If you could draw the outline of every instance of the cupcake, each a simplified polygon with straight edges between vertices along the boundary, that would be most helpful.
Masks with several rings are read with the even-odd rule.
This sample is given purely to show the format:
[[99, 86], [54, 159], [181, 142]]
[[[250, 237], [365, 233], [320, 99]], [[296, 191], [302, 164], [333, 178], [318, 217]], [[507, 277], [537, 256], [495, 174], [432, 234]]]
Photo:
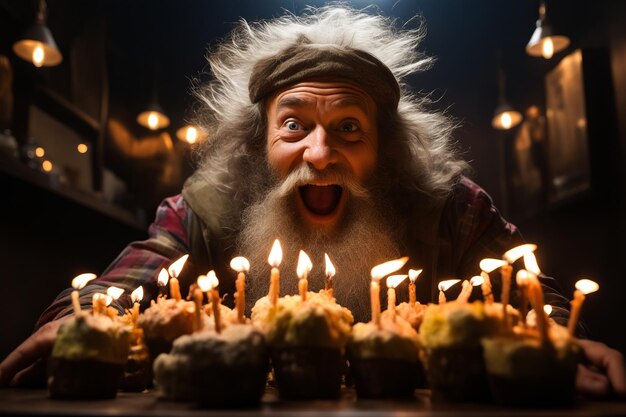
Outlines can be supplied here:
[[61, 325], [54, 345], [49, 363], [49, 371], [48, 386], [51, 398], [58, 399], [107, 399], [115, 397], [128, 355], [129, 347], [130, 327], [113, 317], [103, 314], [94, 315], [83, 312]]
[[153, 367], [155, 382], [160, 396], [166, 400], [179, 401], [192, 401], [206, 407], [252, 406], [259, 403], [264, 391], [268, 369], [268, 359], [267, 348], [262, 333], [247, 324], [229, 324], [219, 334], [214, 330], [205, 330], [180, 337], [174, 341], [171, 352], [158, 355]]
[[365, 323], [358, 323], [353, 327], [348, 347], [348, 356], [351, 374], [354, 381], [358, 398], [411, 398], [414, 394], [415, 388], [423, 384], [423, 372], [419, 357], [420, 348], [418, 335], [410, 323], [398, 316], [394, 319], [388, 314], [383, 313], [379, 326], [373, 322]]
[[336, 303], [335, 299], [324, 293], [307, 292], [305, 301], [299, 296], [287, 296], [279, 298], [276, 306], [272, 306], [267, 296], [258, 300], [252, 310], [252, 322], [262, 330], [270, 347], [274, 376], [281, 397], [288, 399], [330, 399], [339, 397], [343, 371], [345, 367], [344, 350], [349, 337], [353, 317], [350, 311]]
[[159, 297], [156, 302], [152, 301], [151, 306], [140, 315], [137, 321], [137, 325], [143, 330], [147, 347], [152, 361], [161, 353], [169, 352], [175, 339], [183, 335], [193, 333], [195, 326], [195, 307], [194, 302], [174, 299], [175, 298], [167, 299]]
[[466, 401], [480, 402], [491, 399], [484, 362], [481, 338], [509, 334], [512, 332], [511, 324], [517, 322], [519, 315], [509, 304], [507, 310], [510, 319], [503, 320], [503, 306], [499, 303], [484, 304], [478, 300], [472, 303], [453, 301], [437, 305], [430, 305], [425, 314], [420, 330], [420, 337], [425, 349], [424, 365], [433, 394], [433, 399], [453, 402]]
[[151, 382], [151, 362], [149, 352], [144, 342], [143, 330], [136, 327], [132, 329], [130, 340], [130, 346], [127, 360], [119, 387], [122, 391], [131, 392], [141, 392], [148, 388]]
[[575, 384], [577, 365], [581, 356], [580, 349], [570, 336], [566, 328], [552, 322], [548, 331], [548, 338], [543, 341], [536, 329], [517, 327], [513, 335], [483, 339], [484, 355], [492, 396], [497, 403], [510, 406], [539, 407], [568, 405], [573, 402], [575, 395]]

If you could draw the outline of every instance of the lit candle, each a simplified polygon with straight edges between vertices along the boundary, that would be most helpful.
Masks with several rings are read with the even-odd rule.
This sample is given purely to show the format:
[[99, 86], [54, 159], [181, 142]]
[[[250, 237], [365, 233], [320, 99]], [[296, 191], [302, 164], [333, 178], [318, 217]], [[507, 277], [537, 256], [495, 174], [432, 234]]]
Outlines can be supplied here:
[[327, 295], [332, 298], [334, 294], [333, 282], [333, 278], [336, 273], [335, 268], [328, 255], [325, 252], [325, 275], [326, 279], [325, 282], [325, 290], [327, 291]]
[[182, 300], [179, 282], [178, 278], [189, 256], [188, 254], [184, 255], [173, 263], [172, 263], [168, 269], [168, 273], [170, 277], [169, 282], [170, 293], [171, 297], [178, 301]]
[[[483, 277], [475, 276], [469, 281], [465, 279], [462, 283], [462, 288], [460, 293], [458, 297], [457, 296], [457, 301], [464, 303], [468, 302], [472, 292], [474, 286], [481, 285], [484, 281]], [[479, 283], [475, 285], [473, 284], [476, 282], [476, 278], [480, 279]]]
[[599, 289], [599, 285], [594, 281], [587, 279], [581, 279], [575, 283], [576, 290], [574, 292], [574, 299], [570, 302], [571, 306], [571, 311], [568, 326], [569, 335], [574, 336], [576, 327], [579, 320], [581, 308], [586, 295], [596, 291]]
[[133, 324], [136, 324], [136, 322], [138, 318], [140, 310], [140, 303], [142, 300], [144, 295], [144, 291], [142, 286], [139, 286], [138, 288], [134, 290], [131, 294], [131, 300], [133, 303], [132, 314]]
[[92, 273], [85, 273], [77, 276], [73, 279], [71, 284], [74, 289], [71, 294], [71, 298], [74, 311], [75, 315], [79, 315], [81, 313], [80, 296], [79, 291], [90, 281], [96, 278], [96, 275]]
[[534, 244], [523, 244], [507, 251], [503, 254], [503, 258], [508, 264], [501, 266], [501, 276], [502, 284], [501, 301], [503, 308], [503, 317], [506, 324], [508, 321], [508, 312], [507, 307], [509, 303], [510, 295], [511, 278], [513, 269], [512, 264], [521, 257], [536, 250], [537, 246]]
[[407, 257], [401, 258], [383, 263], [376, 266], [371, 270], [371, 284], [370, 288], [371, 308], [372, 320], [380, 329], [381, 323], [380, 290], [379, 281], [384, 277], [400, 269], [405, 265], [409, 258]]
[[520, 304], [519, 308], [522, 321], [523, 324], [526, 324], [526, 320], [528, 309], [528, 280], [529, 274], [526, 270], [522, 270], [518, 271], [516, 277], [516, 282], [520, 292]]
[[298, 260], [296, 273], [299, 278], [298, 287], [300, 296], [302, 301], [306, 301], [306, 296], [308, 289], [308, 282], [307, 277], [312, 268], [312, 263], [309, 256], [302, 250], [300, 250]]
[[410, 269], [409, 268], [408, 274], [410, 282], [409, 283], [409, 303], [411, 307], [414, 307], [416, 303], [416, 288], [415, 284], [416, 280], [421, 273], [422, 273], [423, 269], [418, 270]]
[[388, 288], [387, 292], [388, 298], [387, 308], [389, 311], [392, 319], [395, 323], [396, 313], [396, 293], [395, 289], [400, 283], [406, 279], [408, 275], [392, 275], [387, 278], [386, 283]]
[[282, 249], [280, 243], [277, 238], [274, 242], [268, 258], [268, 263], [272, 266], [270, 280], [270, 285], [269, 290], [268, 297], [272, 305], [276, 306], [278, 299], [280, 291], [280, 273], [278, 268], [282, 260]]
[[[110, 305], [113, 300], [118, 300], [120, 296], [124, 293], [124, 289], [115, 286], [111, 286], [106, 290], [107, 295], [106, 306]], [[117, 310], [113, 309], [106, 309], [105, 307], [104, 312], [112, 318], [117, 315]]]
[[213, 314], [214, 318], [215, 329], [217, 333], [220, 333], [222, 329], [221, 315], [220, 313], [221, 299], [217, 288], [219, 284], [219, 281], [214, 271], [212, 269], [208, 274], [209, 282], [210, 286], [209, 297], [212, 307]]
[[109, 295], [101, 293], [94, 293], [92, 297], [92, 310], [95, 315], [105, 314], [106, 307], [112, 302], [113, 298]]
[[529, 281], [530, 285], [528, 288], [531, 295], [530, 297], [531, 305], [536, 315], [536, 321], [537, 327], [544, 341], [547, 341], [548, 333], [548, 324], [547, 317], [544, 310], [544, 300], [543, 291], [537, 276], [541, 273], [535, 256], [533, 252], [528, 252], [524, 254], [524, 262], [525, 268], [529, 275]]
[[496, 259], [490, 258], [486, 258], [481, 260], [479, 266], [481, 270], [481, 275], [484, 279], [484, 283], [482, 284], [481, 289], [483, 294], [483, 298], [486, 303], [493, 303], [494, 300], [492, 286], [490, 278], [489, 273], [499, 268], [507, 265], [507, 261]]
[[202, 310], [203, 292], [208, 292], [210, 289], [210, 278], [206, 275], [200, 275], [197, 279], [197, 284], [193, 290], [193, 299], [195, 307], [195, 331], [203, 330], [204, 324], [202, 318]]
[[234, 257], [230, 263], [230, 267], [238, 273], [236, 284], [236, 291], [235, 295], [236, 301], [237, 319], [239, 323], [245, 323], [245, 273], [249, 272], [250, 268], [250, 262], [244, 257]]
[[162, 299], [166, 299], [167, 297], [166, 292], [165, 290], [169, 280], [170, 279], [168, 271], [164, 268], [163, 267], [159, 273], [157, 280], [157, 285], [159, 289], [159, 294], [157, 298], [157, 302], [158, 302]]
[[456, 284], [462, 280], [458, 279], [452, 279], [450, 280], [446, 280], [439, 282], [438, 286], [439, 292], [439, 304], [444, 304], [447, 300], [445, 295], [445, 291], [446, 291], [452, 286]]

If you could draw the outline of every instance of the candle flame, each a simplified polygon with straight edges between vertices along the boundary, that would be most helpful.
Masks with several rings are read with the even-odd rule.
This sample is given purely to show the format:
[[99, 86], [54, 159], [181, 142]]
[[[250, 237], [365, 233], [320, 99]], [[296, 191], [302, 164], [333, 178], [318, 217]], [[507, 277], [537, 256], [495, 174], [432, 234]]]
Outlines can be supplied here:
[[530, 252], [524, 255], [524, 259], [525, 269], [535, 275], [539, 275], [541, 272], [539, 267], [535, 256], [534, 253]]
[[233, 258], [230, 263], [230, 267], [237, 272], [249, 272], [250, 268], [250, 264], [248, 260], [244, 257], [240, 256]]
[[594, 281], [587, 279], [581, 279], [575, 283], [575, 287], [584, 294], [586, 295], [594, 292], [598, 290], [599, 288], [599, 284]]
[[91, 273], [83, 273], [73, 278], [72, 283], [72, 287], [77, 290], [84, 288], [87, 283], [97, 277], [95, 274]]
[[493, 271], [502, 266], [507, 265], [507, 261], [502, 260], [498, 259], [488, 258], [486, 258], [481, 260], [479, 266], [481, 270], [487, 273], [489, 273]]
[[143, 299], [144, 295], [144, 290], [142, 286], [139, 286], [138, 288], [134, 290], [131, 294], [131, 299], [133, 303], [138, 302], [139, 302]]
[[371, 274], [372, 280], [378, 281], [385, 276], [390, 274], [400, 269], [405, 265], [409, 258], [407, 257], [403, 257], [398, 259], [392, 260], [378, 265], [371, 269]]
[[485, 281], [483, 277], [481, 276], [473, 276], [469, 281], [472, 286], [481, 286]]
[[550, 316], [553, 310], [551, 305], [547, 304], [543, 307], [545, 314], [549, 316]]
[[449, 288], [458, 283], [462, 280], [459, 279], [449, 279], [451, 280], [446, 280], [439, 282], [438, 287], [439, 291], [447, 291]]
[[392, 275], [388, 277], [387, 276], [386, 284], [388, 288], [394, 288], [394, 289], [403, 281], [409, 276], [407, 275]]
[[208, 289], [214, 289], [219, 286], [219, 281], [214, 270], [210, 270], [207, 275], [209, 282], [210, 288]]
[[162, 268], [158, 276], [157, 283], [158, 285], [163, 287], [166, 286], [169, 280], [169, 276], [168, 271], [164, 268]]
[[200, 275], [197, 279], [197, 283], [199, 287], [202, 292], [206, 292], [210, 290], [211, 289], [211, 285], [209, 277], [206, 275]]
[[299, 253], [297, 267], [297, 276], [300, 278], [306, 278], [308, 274], [312, 268], [312, 263], [309, 256], [302, 250], [300, 250]]
[[186, 262], [189, 256], [187, 253], [186, 255], [184, 255], [173, 263], [172, 263], [168, 269], [168, 272], [171, 277], [178, 278], [180, 273]]
[[518, 286], [522, 286], [527, 284], [529, 279], [530, 279], [530, 275], [528, 271], [522, 269], [517, 272], [516, 277], [516, 282]]
[[98, 300], [102, 299], [106, 300], [105, 305], [108, 306], [110, 305], [113, 300], [113, 297], [110, 297], [112, 296], [101, 293], [95, 293], [93, 294], [92, 303], [95, 304]]
[[510, 264], [514, 263], [515, 261], [529, 252], [533, 252], [538, 247], [534, 244], [524, 244], [511, 249], [503, 254], [503, 258]]
[[277, 268], [280, 264], [282, 261], [282, 255], [283, 257], [282, 249], [280, 243], [278, 239], [276, 239], [273, 244], [268, 259], [268, 263], [273, 267]]
[[159, 115], [155, 112], [150, 112], [148, 116], [148, 120], [147, 120], [149, 128], [153, 130], [156, 130], [158, 126], [159, 122]]
[[325, 252], [325, 273], [327, 277], [333, 277], [337, 273], [336, 272], [335, 268], [328, 255]]
[[111, 297], [115, 300], [119, 299], [120, 296], [124, 293], [124, 289], [118, 287], [112, 286], [107, 289], [107, 295]]
[[415, 282], [418, 277], [423, 271], [423, 269], [416, 270], [412, 269], [409, 269], [408, 274], [409, 279], [411, 283], [415, 283]]

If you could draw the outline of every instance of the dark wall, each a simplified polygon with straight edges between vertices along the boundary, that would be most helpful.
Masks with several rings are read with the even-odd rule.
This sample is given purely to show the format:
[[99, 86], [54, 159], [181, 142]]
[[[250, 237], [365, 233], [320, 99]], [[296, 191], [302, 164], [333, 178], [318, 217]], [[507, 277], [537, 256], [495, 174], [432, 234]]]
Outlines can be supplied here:
[[1, 328], [0, 347], [0, 359], [6, 355], [31, 333], [38, 317], [60, 291], [70, 286], [72, 277], [84, 272], [101, 273], [128, 242], [145, 238], [146, 234], [143, 230], [124, 224], [106, 215], [57, 194], [0, 171], [0, 188], [3, 200], [0, 206], [0, 278], [2, 298], [0, 305]]

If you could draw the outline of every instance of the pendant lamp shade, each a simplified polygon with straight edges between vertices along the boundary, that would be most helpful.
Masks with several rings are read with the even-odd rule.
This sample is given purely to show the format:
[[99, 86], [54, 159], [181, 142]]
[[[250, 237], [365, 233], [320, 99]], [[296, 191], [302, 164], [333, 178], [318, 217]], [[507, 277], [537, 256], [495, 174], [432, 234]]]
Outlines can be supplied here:
[[509, 105], [505, 102], [501, 102], [499, 106], [496, 109], [491, 123], [493, 128], [500, 130], [508, 130], [516, 126], [521, 122], [523, 118], [520, 112], [516, 111]]
[[170, 123], [169, 118], [165, 114], [162, 108], [157, 102], [153, 102], [142, 112], [137, 116], [137, 122], [141, 125], [151, 130], [157, 130], [168, 127]]
[[539, 13], [540, 16], [536, 23], [536, 28], [531, 37], [531, 38], [526, 47], [526, 51], [529, 55], [549, 59], [556, 53], [560, 52], [569, 46], [570, 42], [569, 38], [566, 36], [558, 34], [548, 22], [546, 18], [546, 12], [545, 3], [541, 2]]
[[62, 61], [62, 55], [59, 50], [50, 29], [45, 25], [46, 13], [46, 6], [44, 1], [41, 1], [35, 22], [29, 27], [20, 40], [14, 43], [13, 50], [17, 56], [26, 61], [31, 62], [37, 67], [59, 65]]

